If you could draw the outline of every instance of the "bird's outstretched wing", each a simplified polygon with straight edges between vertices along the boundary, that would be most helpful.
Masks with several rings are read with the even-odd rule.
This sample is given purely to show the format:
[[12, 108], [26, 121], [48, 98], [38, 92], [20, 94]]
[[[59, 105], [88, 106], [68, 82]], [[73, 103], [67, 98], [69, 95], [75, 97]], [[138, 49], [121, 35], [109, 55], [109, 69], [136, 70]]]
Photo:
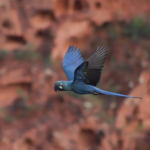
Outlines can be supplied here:
[[77, 80], [82, 80], [84, 83], [89, 84], [95, 86], [96, 86], [100, 79], [102, 70], [104, 64], [105, 58], [106, 60], [107, 51], [108, 51], [106, 47], [104, 46], [99, 46], [93, 54], [85, 61], [79, 66], [77, 68], [75, 71], [75, 76], [74, 81]]
[[84, 60], [81, 55], [80, 51], [81, 50], [76, 48], [78, 47], [70, 46], [69, 47], [65, 55], [63, 62], [63, 68], [65, 73], [66, 73], [68, 80], [74, 80], [74, 73], [76, 72], [74, 72], [77, 67], [84, 62]]

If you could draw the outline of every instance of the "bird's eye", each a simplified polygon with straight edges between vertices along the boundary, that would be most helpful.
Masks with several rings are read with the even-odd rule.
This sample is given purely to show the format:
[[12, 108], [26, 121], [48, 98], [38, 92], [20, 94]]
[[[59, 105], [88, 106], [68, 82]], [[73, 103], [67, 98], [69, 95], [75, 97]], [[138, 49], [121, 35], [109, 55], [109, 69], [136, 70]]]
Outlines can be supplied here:
[[61, 85], [62, 85], [62, 83], [58, 84]]
[[59, 89], [62, 89], [62, 86], [59, 86]]

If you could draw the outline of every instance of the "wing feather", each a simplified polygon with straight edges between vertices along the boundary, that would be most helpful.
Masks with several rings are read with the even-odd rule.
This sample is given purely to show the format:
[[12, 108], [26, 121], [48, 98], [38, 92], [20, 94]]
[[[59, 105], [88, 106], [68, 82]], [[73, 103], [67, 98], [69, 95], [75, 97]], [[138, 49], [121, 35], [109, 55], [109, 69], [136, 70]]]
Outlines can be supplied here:
[[77, 67], [82, 63], [84, 62], [84, 60], [81, 55], [80, 51], [81, 50], [76, 48], [78, 47], [70, 46], [69, 47], [65, 55], [63, 62], [63, 67], [65, 74], [66, 72], [67, 77], [69, 80], [73, 80], [74, 78], [74, 72]]
[[95, 52], [85, 61], [88, 64], [84, 65], [84, 66], [82, 70], [84, 75], [85, 75], [86, 81], [85, 79], [85, 83], [90, 84], [96, 86], [100, 79], [102, 70], [107, 54], [108, 50], [107, 49], [104, 45], [101, 46], [99, 45]]
[[[79, 65], [75, 71], [75, 76], [74, 81], [77, 80], [81, 80], [87, 84], [89, 84], [95, 86], [96, 86], [99, 81], [101, 77], [101, 74], [102, 70], [107, 54], [108, 51], [106, 47], [102, 45], [103, 46], [98, 46], [98, 47], [92, 55], [84, 62], [81, 62], [83, 63]], [[82, 76], [82, 78], [79, 78], [78, 75]], [[84, 78], [83, 76], [84, 74]]]

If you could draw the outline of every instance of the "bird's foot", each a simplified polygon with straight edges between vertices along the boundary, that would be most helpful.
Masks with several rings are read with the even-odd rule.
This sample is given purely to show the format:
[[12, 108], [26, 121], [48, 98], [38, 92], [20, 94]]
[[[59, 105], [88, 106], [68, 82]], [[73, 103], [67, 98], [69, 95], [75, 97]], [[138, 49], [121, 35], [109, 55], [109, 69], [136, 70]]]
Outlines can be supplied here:
[[100, 94], [94, 91], [93, 94], [93, 95], [97, 95]]

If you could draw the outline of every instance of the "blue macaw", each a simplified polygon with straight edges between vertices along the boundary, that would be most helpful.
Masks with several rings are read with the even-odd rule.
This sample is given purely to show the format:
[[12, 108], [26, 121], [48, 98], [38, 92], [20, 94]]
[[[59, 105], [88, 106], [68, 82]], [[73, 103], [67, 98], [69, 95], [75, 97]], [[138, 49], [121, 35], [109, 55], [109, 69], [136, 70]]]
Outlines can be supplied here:
[[70, 46], [67, 51], [64, 58], [63, 63], [63, 69], [66, 74], [69, 81], [58, 81], [55, 83], [54, 90], [57, 91], [72, 91], [78, 94], [92, 94], [96, 95], [100, 94], [109, 95], [126, 97], [131, 98], [139, 98], [141, 97], [136, 97], [120, 94], [115, 93], [102, 90], [96, 87], [96, 86], [100, 79], [102, 70], [107, 53], [107, 48], [104, 46], [99, 46], [93, 54], [85, 61], [84, 60], [81, 55], [80, 53], [80, 49], [77, 49], [77, 47], [71, 46]]

